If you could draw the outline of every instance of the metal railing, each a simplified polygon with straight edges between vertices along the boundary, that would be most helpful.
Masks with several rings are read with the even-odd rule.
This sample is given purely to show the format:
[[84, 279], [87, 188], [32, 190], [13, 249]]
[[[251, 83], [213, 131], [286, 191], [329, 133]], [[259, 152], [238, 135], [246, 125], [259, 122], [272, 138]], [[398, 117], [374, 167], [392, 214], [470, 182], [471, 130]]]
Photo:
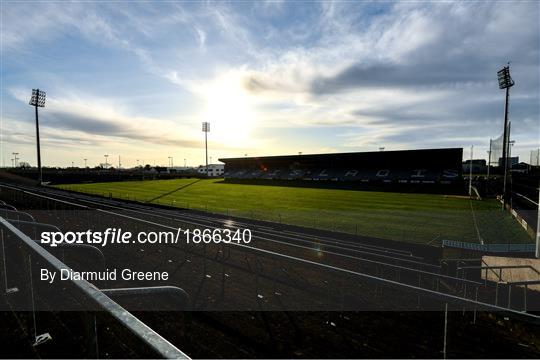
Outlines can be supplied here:
[[[188, 356], [157, 333], [93, 285], [85, 280], [68, 280], [70, 285], [79, 296], [95, 306], [97, 310], [104, 311], [115, 319], [122, 327], [126, 329], [143, 344], [154, 352], [160, 357], [167, 358], [189, 358]], [[3, 268], [7, 289], [8, 278], [6, 272], [5, 240], [9, 239], [10, 244], [21, 248], [28, 258], [28, 268], [23, 267], [19, 272], [24, 271], [28, 273], [21, 276], [29, 278], [32, 309], [34, 320], [34, 331], [36, 327], [36, 314], [34, 293], [35, 285], [32, 281], [32, 263], [37, 261], [59, 272], [64, 269], [70, 268], [6, 220], [0, 216], [0, 224], [4, 267]], [[50, 337], [49, 333], [39, 334], [35, 331], [34, 346]], [[16, 287], [13, 292], [19, 292]], [[10, 296], [6, 292], [5, 296]]]
[[486, 244], [472, 243], [449, 240], [442, 240], [442, 246], [447, 247], [463, 249], [476, 251], [498, 253], [509, 253], [513, 252], [524, 253], [534, 253], [535, 249], [535, 244]]

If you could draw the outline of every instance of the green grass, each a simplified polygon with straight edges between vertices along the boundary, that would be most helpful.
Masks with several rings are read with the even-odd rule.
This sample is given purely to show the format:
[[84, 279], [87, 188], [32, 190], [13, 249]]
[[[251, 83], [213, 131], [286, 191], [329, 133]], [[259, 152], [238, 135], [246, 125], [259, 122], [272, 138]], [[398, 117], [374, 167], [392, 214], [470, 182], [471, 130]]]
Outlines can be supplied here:
[[[437, 245], [444, 239], [479, 243], [476, 227], [473, 220], [473, 208], [479, 233], [485, 243], [521, 243], [532, 242], [524, 230], [505, 212], [501, 211], [499, 203], [494, 200], [472, 201], [462, 197], [427, 194], [416, 194], [273, 186], [229, 184], [218, 180], [175, 179], [171, 180], [115, 182], [103, 183], [61, 185], [57, 187], [81, 192], [106, 196], [110, 193], [115, 198], [146, 201], [163, 196], [151, 202], [156, 203], [259, 219], [326, 229], [396, 240]], [[186, 187], [167, 195], [163, 195], [183, 186]]]

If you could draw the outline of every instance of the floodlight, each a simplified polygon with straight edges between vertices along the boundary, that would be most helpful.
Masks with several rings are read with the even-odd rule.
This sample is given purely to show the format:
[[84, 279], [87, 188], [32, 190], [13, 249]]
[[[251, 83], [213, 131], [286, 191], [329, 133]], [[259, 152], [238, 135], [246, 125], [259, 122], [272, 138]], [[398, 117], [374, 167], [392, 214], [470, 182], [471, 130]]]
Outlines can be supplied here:
[[38, 89], [33, 89], [31, 98], [29, 104], [30, 105], [38, 107], [43, 107], [45, 106], [45, 102], [46, 94], [45, 92]]
[[210, 132], [210, 123], [208, 122], [203, 122], [202, 125], [202, 131], [205, 132]]
[[509, 66], [505, 66], [505, 67], [497, 72], [498, 82], [500, 90], [501, 89], [505, 89], [510, 87], [514, 85], [514, 82], [511, 77], [510, 74]]

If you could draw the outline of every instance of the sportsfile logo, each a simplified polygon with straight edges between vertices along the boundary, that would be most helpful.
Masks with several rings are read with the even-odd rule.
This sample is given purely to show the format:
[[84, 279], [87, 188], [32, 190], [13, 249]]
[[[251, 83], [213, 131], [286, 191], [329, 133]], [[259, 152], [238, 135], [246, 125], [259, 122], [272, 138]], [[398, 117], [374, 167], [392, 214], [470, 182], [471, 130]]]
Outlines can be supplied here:
[[177, 244], [183, 236], [187, 244], [210, 243], [239, 243], [247, 244], [251, 242], [252, 235], [250, 229], [222, 229], [218, 228], [192, 229], [184, 229], [178, 228], [175, 232], [171, 231], [145, 232], [138, 232], [135, 237], [132, 232], [114, 228], [108, 228], [104, 231], [95, 231], [89, 230], [81, 232], [41, 232], [40, 243], [55, 247], [64, 244], [85, 244], [105, 246], [109, 244]]
[[62, 244], [88, 244], [105, 246], [109, 244], [130, 244], [134, 243], [145, 244], [176, 244], [184, 230], [178, 228], [176, 233], [171, 231], [155, 232], [140, 232], [134, 237], [132, 232], [114, 228], [108, 228], [104, 231], [95, 231], [89, 230], [82, 232], [42, 232], [40, 242], [43, 244], [47, 244], [52, 247], [56, 247]]

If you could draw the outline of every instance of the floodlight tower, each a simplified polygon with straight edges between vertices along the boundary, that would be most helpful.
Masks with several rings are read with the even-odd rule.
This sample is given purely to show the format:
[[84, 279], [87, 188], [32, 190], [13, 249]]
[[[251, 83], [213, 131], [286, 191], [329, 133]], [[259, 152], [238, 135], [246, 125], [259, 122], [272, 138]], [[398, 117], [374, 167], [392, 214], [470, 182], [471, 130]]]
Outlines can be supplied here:
[[474, 147], [475, 146], [471, 145], [470, 157], [469, 170], [469, 195], [471, 198], [472, 194], [472, 179], [473, 161], [473, 151]]
[[12, 154], [14, 157], [14, 166], [12, 167], [17, 167], [17, 161], [20, 159], [17, 156], [20, 154], [17, 152], [13, 152]]
[[41, 185], [42, 183], [42, 169], [41, 165], [40, 142], [39, 130], [38, 111], [38, 107], [45, 107], [45, 101], [46, 93], [38, 89], [33, 89], [31, 98], [29, 104], [30, 105], [35, 107], [36, 136], [37, 152], [38, 174], [38, 184]]
[[515, 144], [516, 141], [514, 140], [509, 140], [509, 143], [508, 156], [511, 160], [512, 157], [512, 148]]
[[503, 147], [502, 151], [503, 163], [503, 170], [504, 174], [503, 183], [503, 197], [502, 195], [503, 203], [503, 208], [504, 210], [507, 199], [507, 179], [508, 157], [509, 135], [508, 116], [509, 96], [509, 92], [510, 88], [515, 84], [510, 75], [510, 67], [508, 62], [508, 66], [505, 66], [500, 70], [497, 73], [499, 89], [506, 89], [505, 104], [505, 115], [504, 119], [503, 140]]
[[491, 160], [490, 162], [491, 156], [491, 138], [490, 140], [490, 150], [487, 151], [488, 155], [487, 168], [487, 174], [486, 179], [489, 180], [490, 174], [490, 168]]
[[108, 166], [108, 156], [110, 155], [106, 154], [104, 155], [105, 159], [105, 168], [109, 167]]
[[209, 174], [208, 163], [208, 156], [207, 137], [207, 133], [210, 132], [210, 123], [208, 122], [203, 122], [202, 125], [202, 130], [205, 134], [205, 145], [206, 163], [206, 168], [207, 178]]
[[87, 168], [87, 160], [89, 159], [85, 158], [83, 159], [85, 163], [85, 168]]

